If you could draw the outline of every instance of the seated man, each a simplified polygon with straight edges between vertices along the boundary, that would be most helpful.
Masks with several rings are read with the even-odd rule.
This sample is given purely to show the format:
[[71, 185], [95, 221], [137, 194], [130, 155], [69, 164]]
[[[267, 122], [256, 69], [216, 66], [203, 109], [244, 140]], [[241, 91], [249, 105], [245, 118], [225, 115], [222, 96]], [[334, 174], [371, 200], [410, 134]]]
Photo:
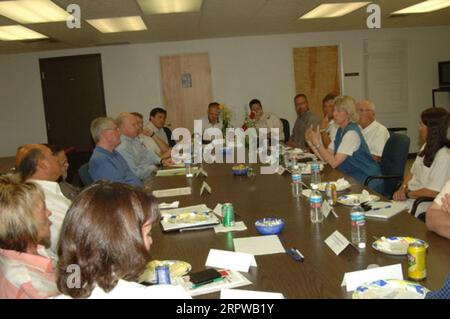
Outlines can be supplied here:
[[322, 139], [322, 142], [326, 148], [327, 148], [330, 143], [334, 142], [337, 131], [339, 127], [334, 121], [333, 112], [334, 114], [334, 101], [337, 95], [331, 94], [327, 94], [322, 101], [322, 105], [324, 117], [320, 123], [320, 131]]
[[309, 110], [309, 106], [307, 98], [305, 94], [297, 94], [294, 98], [295, 109], [298, 117], [297, 118], [294, 126], [292, 135], [290, 139], [287, 144], [292, 147], [297, 147], [302, 149], [306, 149], [307, 143], [305, 137], [306, 132], [311, 126], [315, 128], [319, 125], [320, 119], [313, 113]]
[[279, 135], [279, 141], [285, 141], [284, 134], [283, 125], [281, 121], [278, 116], [273, 113], [269, 112], [270, 113], [264, 113], [263, 108], [261, 102], [257, 99], [252, 99], [249, 103], [249, 107], [251, 111], [255, 113], [256, 123], [256, 129], [266, 128], [268, 136], [270, 136], [271, 128], [278, 129]]
[[121, 135], [120, 136], [121, 143], [117, 147], [117, 151], [120, 153], [127, 163], [132, 172], [142, 181], [143, 181], [152, 176], [152, 175], [157, 169], [157, 165], [163, 165], [170, 166], [173, 162], [169, 159], [162, 159], [152, 151], [146, 148], [141, 142], [138, 137], [139, 131], [139, 126], [136, 117], [130, 113], [124, 112], [119, 114], [116, 120]]
[[171, 134], [168, 135], [168, 132], [172, 132], [165, 126], [167, 117], [167, 111], [161, 107], [157, 107], [152, 109], [149, 115], [149, 120], [146, 124], [144, 128], [144, 133], [151, 135], [154, 131], [156, 137], [157, 135], [168, 147], [174, 146], [175, 141], [172, 140]]
[[152, 151], [157, 155], [162, 158], [166, 158], [170, 157], [171, 150], [167, 142], [166, 143], [167, 137], [163, 129], [161, 128], [162, 133], [166, 138], [165, 140], [159, 136], [162, 136], [160, 131], [157, 132], [150, 129], [144, 129], [143, 119], [143, 115], [137, 112], [131, 112], [137, 118], [139, 129], [139, 133], [138, 137], [142, 144], [148, 149]]
[[31, 181], [39, 185], [42, 189], [45, 195], [45, 201], [46, 207], [53, 213], [50, 217], [51, 224], [51, 251], [56, 254], [59, 233], [67, 211], [72, 202], [64, 196], [57, 181], [63, 175], [63, 168], [59, 163], [57, 158], [48, 147], [40, 144], [29, 144], [19, 148], [16, 157], [16, 169], [24, 180]]
[[124, 183], [140, 187], [144, 186], [142, 181], [131, 171], [126, 161], [119, 152], [116, 151], [116, 147], [121, 143], [120, 136], [117, 125], [112, 118], [104, 117], [100, 117], [93, 120], [90, 128], [93, 139], [96, 144], [96, 146], [89, 162], [89, 174], [94, 181], [105, 180]]
[[52, 261], [46, 253], [45, 247], [41, 246], [40, 242], [48, 242], [50, 238], [50, 222], [49, 217], [52, 213], [46, 208], [44, 194], [38, 184], [27, 181], [22, 184], [17, 176], [6, 175], [0, 177], [0, 299], [40, 299], [54, 296], [59, 294], [56, 284], [56, 276]]
[[210, 143], [211, 141], [211, 136], [205, 134], [205, 130], [211, 128], [216, 128], [220, 130], [222, 130], [223, 126], [221, 122], [220, 121], [220, 110], [219, 106], [220, 104], [216, 102], [213, 102], [208, 105], [207, 115], [199, 119], [197, 119], [202, 121], [202, 126], [203, 136], [202, 134], [203, 143]]
[[373, 158], [378, 162], [381, 160], [381, 156], [385, 145], [390, 136], [389, 132], [386, 127], [381, 124], [375, 120], [375, 105], [369, 101], [364, 100], [357, 103], [357, 108], [359, 116], [359, 125], [361, 126], [363, 135], [369, 147], [370, 152]]
[[431, 231], [433, 231], [439, 235], [450, 239], [450, 181], [448, 181], [442, 190], [435, 199], [433, 204], [428, 209], [426, 215], [426, 222], [427, 228]]

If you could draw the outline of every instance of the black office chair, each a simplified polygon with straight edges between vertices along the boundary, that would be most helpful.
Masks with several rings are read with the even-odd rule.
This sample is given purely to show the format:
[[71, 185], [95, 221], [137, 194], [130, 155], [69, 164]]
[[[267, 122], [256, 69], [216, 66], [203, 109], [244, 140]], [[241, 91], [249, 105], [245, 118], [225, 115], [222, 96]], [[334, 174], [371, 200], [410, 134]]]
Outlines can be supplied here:
[[169, 142], [169, 146], [172, 147], [174, 147], [176, 143], [172, 138], [172, 131], [167, 127], [163, 127], [164, 130], [166, 134], [167, 138]]
[[280, 119], [283, 125], [283, 130], [285, 138], [285, 141], [283, 142], [287, 143], [289, 139], [290, 135], [290, 126], [289, 122], [285, 119], [282, 118]]
[[391, 135], [398, 132], [404, 132], [404, 134], [407, 134], [407, 128], [405, 127], [390, 127], [392, 128], [388, 128], [388, 130], [390, 134]]
[[81, 183], [82, 181], [83, 186], [88, 186], [92, 184], [94, 182], [91, 177], [89, 173], [89, 163], [82, 164], [78, 171], [78, 173], [80, 177]]
[[424, 222], [426, 221], [426, 212], [419, 212], [417, 216], [416, 216], [417, 210], [419, 207], [419, 205], [425, 202], [433, 202], [435, 198], [433, 197], [418, 197], [414, 202], [410, 213], [414, 216], [418, 218], [420, 220]]
[[403, 134], [394, 134], [389, 137], [383, 150], [380, 165], [382, 175], [378, 176], [368, 176], [363, 184], [367, 187], [371, 180], [381, 179], [384, 180], [384, 186], [382, 194], [390, 199], [402, 181], [409, 150], [410, 140], [408, 136]]

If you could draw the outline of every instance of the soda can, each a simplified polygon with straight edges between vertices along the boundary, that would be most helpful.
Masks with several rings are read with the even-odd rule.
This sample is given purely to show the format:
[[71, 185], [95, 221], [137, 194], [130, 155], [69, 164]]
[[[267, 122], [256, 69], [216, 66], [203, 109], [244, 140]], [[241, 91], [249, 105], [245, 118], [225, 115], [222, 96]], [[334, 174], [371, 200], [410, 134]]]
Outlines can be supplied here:
[[426, 248], [424, 243], [420, 242], [414, 242], [409, 245], [407, 252], [408, 254], [408, 277], [413, 280], [417, 281], [421, 281], [427, 277], [426, 266]]
[[235, 222], [235, 217], [234, 208], [232, 204], [230, 203], [226, 203], [222, 205], [222, 209], [223, 223], [224, 227], [229, 227], [234, 226]]
[[336, 205], [337, 201], [337, 192], [336, 185], [333, 183], [327, 183], [326, 188], [326, 194], [328, 203], [332, 206]]
[[157, 284], [171, 284], [170, 273], [170, 269], [168, 265], [160, 265], [162, 266], [158, 266], [155, 268]]

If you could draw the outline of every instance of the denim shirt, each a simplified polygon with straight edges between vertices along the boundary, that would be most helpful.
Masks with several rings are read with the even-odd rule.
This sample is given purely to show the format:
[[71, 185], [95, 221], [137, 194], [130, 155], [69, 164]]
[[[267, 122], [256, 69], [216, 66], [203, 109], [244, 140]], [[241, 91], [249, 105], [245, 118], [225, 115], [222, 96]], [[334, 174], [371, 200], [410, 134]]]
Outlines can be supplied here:
[[162, 159], [152, 151], [148, 149], [143, 145], [138, 137], [134, 138], [126, 137], [128, 136], [121, 135], [121, 144], [115, 149], [120, 153], [127, 163], [131, 170], [139, 179], [144, 180], [151, 176], [156, 169], [156, 165], [159, 165]]
[[128, 184], [140, 187], [144, 186], [141, 180], [139, 180], [131, 170], [123, 157], [115, 150], [111, 152], [98, 146], [95, 147], [89, 163], [89, 174], [94, 181], [102, 180], [106, 180]]

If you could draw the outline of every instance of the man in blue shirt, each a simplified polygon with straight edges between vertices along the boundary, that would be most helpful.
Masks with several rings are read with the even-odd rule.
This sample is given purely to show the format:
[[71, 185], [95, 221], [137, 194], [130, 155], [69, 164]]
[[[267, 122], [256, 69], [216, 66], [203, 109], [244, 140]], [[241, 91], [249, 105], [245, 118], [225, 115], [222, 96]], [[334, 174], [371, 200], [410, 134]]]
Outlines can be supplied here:
[[117, 126], [112, 118], [104, 117], [98, 117], [91, 124], [91, 134], [96, 144], [96, 148], [95, 148], [89, 163], [89, 174], [94, 181], [102, 180], [106, 180], [128, 184], [140, 187], [144, 186], [143, 182], [132, 172], [124, 158], [114, 149], [121, 143], [120, 134]]
[[139, 138], [139, 124], [136, 116], [130, 113], [120, 113], [116, 120], [116, 122], [119, 128], [121, 142], [117, 149], [127, 163], [132, 172], [141, 180], [144, 181], [150, 177], [157, 169], [157, 165], [170, 165], [173, 163], [170, 158], [166, 159], [162, 159], [151, 150], [146, 148], [141, 142]]

